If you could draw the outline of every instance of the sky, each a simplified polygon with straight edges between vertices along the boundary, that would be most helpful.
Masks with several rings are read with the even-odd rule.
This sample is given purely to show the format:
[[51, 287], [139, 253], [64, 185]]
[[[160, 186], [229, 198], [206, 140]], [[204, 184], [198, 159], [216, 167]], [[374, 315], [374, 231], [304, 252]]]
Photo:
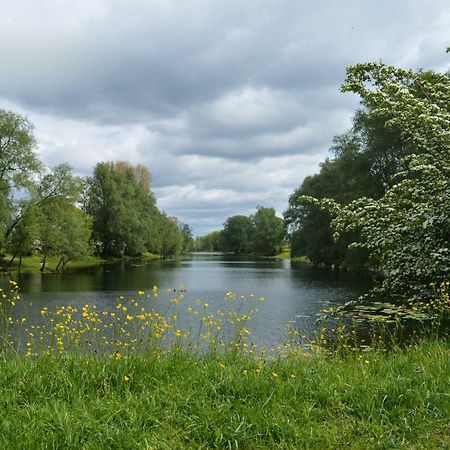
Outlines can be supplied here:
[[49, 167], [68, 161], [78, 175], [89, 175], [99, 161], [123, 160], [146, 165], [152, 174], [152, 187], [161, 210], [192, 226], [195, 236], [220, 228], [230, 215], [253, 213], [258, 205], [274, 207], [279, 215], [286, 209], [289, 196], [305, 177], [318, 172], [320, 162], [326, 158], [334, 136], [348, 130], [359, 100], [355, 95], [339, 91], [347, 66], [362, 62], [379, 61], [406, 68], [423, 68], [445, 71], [450, 69], [450, 55], [444, 52], [450, 44], [450, 2], [446, 0], [324, 0], [316, 2], [292, 0], [0, 0], [0, 107], [25, 115], [34, 124], [40, 158]]

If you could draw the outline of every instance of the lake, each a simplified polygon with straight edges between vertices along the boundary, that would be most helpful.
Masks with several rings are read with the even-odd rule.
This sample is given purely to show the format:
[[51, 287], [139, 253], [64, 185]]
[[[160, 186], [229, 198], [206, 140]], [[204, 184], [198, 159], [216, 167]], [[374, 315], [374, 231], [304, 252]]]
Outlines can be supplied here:
[[[224, 307], [224, 295], [231, 290], [238, 296], [253, 294], [255, 299], [263, 295], [267, 300], [257, 305], [258, 311], [247, 325], [251, 332], [251, 341], [267, 348], [286, 342], [286, 325], [290, 324], [303, 333], [310, 335], [315, 331], [314, 323], [321, 309], [331, 304], [335, 306], [356, 298], [369, 290], [372, 281], [368, 276], [315, 267], [303, 262], [226, 255], [218, 253], [195, 253], [178, 260], [131, 262], [107, 265], [65, 273], [25, 273], [14, 277], [21, 287], [22, 300], [17, 304], [15, 316], [26, 316], [28, 323], [37, 323], [41, 320], [40, 309], [45, 306], [51, 309], [65, 304], [80, 308], [83, 304], [96, 304], [99, 309], [114, 309], [120, 297], [136, 297], [136, 291], [147, 291], [155, 285], [162, 289], [186, 289], [184, 305], [193, 305], [196, 298], [208, 303], [210, 310], [214, 311]], [[0, 280], [4, 287], [8, 280], [6, 276]], [[162, 309], [160, 302], [155, 309]]]

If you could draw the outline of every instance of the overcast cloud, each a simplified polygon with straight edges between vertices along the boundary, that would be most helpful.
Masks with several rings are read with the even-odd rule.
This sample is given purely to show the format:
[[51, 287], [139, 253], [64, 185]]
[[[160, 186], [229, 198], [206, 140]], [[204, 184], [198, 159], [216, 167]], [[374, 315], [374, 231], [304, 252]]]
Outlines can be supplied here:
[[450, 3], [446, 0], [356, 0], [315, 2], [296, 0], [145, 0], [0, 0], [0, 107], [26, 114], [35, 125], [41, 159], [49, 166], [68, 161], [78, 174], [88, 175], [98, 161], [121, 159], [144, 164], [152, 171], [153, 186], [160, 208], [193, 226], [196, 235], [219, 229], [228, 215], [251, 213], [257, 205], [272, 206], [281, 214], [287, 205], [288, 196], [304, 177], [317, 171], [319, 162], [326, 157], [333, 136], [348, 130], [358, 100], [355, 96], [338, 92], [349, 64], [377, 60], [404, 67], [450, 69], [450, 58], [444, 51], [450, 43]]

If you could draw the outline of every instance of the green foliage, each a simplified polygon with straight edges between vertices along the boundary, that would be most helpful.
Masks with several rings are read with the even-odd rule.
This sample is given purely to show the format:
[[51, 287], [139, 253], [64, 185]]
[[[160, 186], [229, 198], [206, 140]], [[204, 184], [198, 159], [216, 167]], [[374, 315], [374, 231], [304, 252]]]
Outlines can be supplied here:
[[176, 221], [169, 217], [164, 214], [160, 216], [159, 228], [160, 244], [160, 254], [164, 259], [169, 258], [169, 259], [181, 253], [182, 249], [183, 249], [184, 237]]
[[71, 165], [64, 163], [53, 168], [53, 170], [45, 174], [43, 178], [41, 179], [37, 188], [37, 205], [43, 205], [48, 200], [54, 198], [63, 198], [73, 204], [79, 202], [85, 186], [85, 183], [83, 178], [73, 175]]
[[283, 229], [283, 220], [276, 216], [274, 208], [270, 208], [258, 206], [257, 211], [251, 218], [253, 226], [252, 245], [253, 252], [257, 255], [273, 256], [279, 253], [284, 234]]
[[32, 202], [28, 201], [21, 201], [18, 206], [17, 212], [22, 218], [14, 228], [8, 237], [6, 244], [6, 251], [14, 256], [13, 257], [9, 264], [10, 265], [16, 256], [22, 257], [33, 253], [38, 245], [40, 234], [40, 212], [39, 207]]
[[305, 255], [315, 264], [347, 266], [353, 268], [363, 268], [372, 263], [368, 258], [367, 252], [358, 248], [348, 246], [351, 242], [360, 240], [357, 233], [344, 233], [337, 244], [333, 239], [333, 231], [331, 227], [331, 217], [329, 213], [310, 203], [306, 204], [300, 200], [302, 196], [311, 196], [317, 198], [331, 198], [343, 206], [360, 197], [380, 198], [393, 182], [394, 175], [402, 166], [402, 157], [410, 151], [405, 145], [397, 127], [385, 128], [388, 117], [374, 114], [370, 107], [356, 111], [352, 128], [348, 133], [335, 137], [331, 150], [334, 155], [334, 159], [327, 159], [321, 164], [320, 173], [306, 178], [300, 187], [290, 196], [288, 208], [284, 214], [285, 224], [291, 243], [293, 257]]
[[10, 355], [1, 359], [0, 394], [3, 402], [0, 425], [0, 447], [5, 448], [122, 448], [266, 448], [375, 449], [448, 448], [448, 430], [449, 405], [448, 398], [448, 344], [433, 342], [389, 353], [379, 351], [329, 358], [319, 354], [264, 363], [244, 357], [216, 354], [198, 358], [176, 352], [165, 356], [131, 356], [126, 359], [80, 356], [26, 358]]
[[35, 152], [36, 142], [33, 133], [33, 126], [27, 119], [13, 112], [0, 109], [0, 184], [3, 190], [8, 190], [19, 187], [26, 187], [29, 181], [35, 174], [41, 170], [41, 165]]
[[183, 243], [182, 248], [183, 252], [187, 253], [192, 251], [194, 247], [195, 243], [193, 236], [192, 229], [189, 225], [185, 224], [181, 227], [181, 231], [183, 239]]
[[14, 206], [12, 196], [14, 190], [19, 189], [29, 188], [32, 179], [41, 169], [41, 165], [35, 152], [36, 142], [33, 133], [33, 125], [25, 118], [12, 112], [0, 109], [0, 248], [3, 246], [5, 237], [10, 233], [9, 226], [14, 210]]
[[243, 253], [253, 253], [257, 255], [269, 256], [273, 256], [279, 253], [281, 244], [284, 236], [283, 224], [283, 220], [277, 217], [273, 208], [257, 207], [257, 211], [254, 215], [248, 216], [239, 215], [228, 217], [221, 232], [217, 231], [197, 239], [196, 244], [196, 249], [207, 251], [221, 251], [232, 252], [236, 254]]
[[379, 63], [355, 65], [349, 68], [343, 90], [358, 93], [376, 116], [391, 117], [385, 125], [396, 127], [400, 130], [402, 139], [415, 152], [403, 158], [402, 163], [404, 169], [395, 175], [393, 184], [380, 199], [360, 198], [343, 207], [330, 200], [319, 202], [305, 199], [305, 203], [313, 203], [325, 207], [336, 216], [332, 224], [338, 233], [357, 231], [363, 240], [353, 245], [365, 248], [378, 263], [378, 267], [386, 272], [386, 277], [381, 285], [371, 293], [389, 300], [412, 301], [432, 298], [433, 292], [432, 283], [445, 282], [450, 272], [450, 80], [448, 75], [431, 72], [419, 72], [407, 71]]
[[217, 251], [222, 251], [221, 236], [221, 231], [214, 231], [204, 236], [197, 237], [195, 241], [195, 249], [198, 251], [210, 251], [208, 252]]
[[47, 256], [58, 256], [60, 259], [57, 270], [62, 263], [63, 268], [70, 260], [84, 257], [88, 255], [90, 250], [89, 242], [91, 235], [91, 221], [85, 213], [72, 204], [66, 199], [59, 197], [55, 197], [46, 201], [41, 210], [41, 217], [39, 222], [40, 228], [40, 240], [41, 252], [44, 258], [43, 266], [41, 270], [45, 269], [45, 263]]
[[[85, 256], [92, 248], [88, 244], [92, 222], [94, 235], [92, 245], [96, 252], [108, 256], [138, 256], [149, 250], [170, 257], [179, 254], [183, 248], [188, 252], [193, 246], [192, 230], [186, 225], [181, 232], [177, 225], [157, 209], [155, 197], [150, 189], [150, 172], [141, 163], [135, 166], [123, 161], [112, 163], [98, 163], [92, 176], [87, 180], [74, 176], [68, 164], [62, 164], [49, 171], [44, 172], [35, 152], [36, 143], [33, 134], [33, 126], [27, 119], [17, 114], [0, 109], [0, 253], [4, 258], [6, 250], [12, 254], [9, 266], [17, 256], [21, 258], [39, 248], [44, 258], [43, 270], [47, 256], [59, 257], [63, 267], [69, 260]], [[90, 219], [74, 205], [81, 202]], [[21, 197], [19, 201], [13, 197], [19, 190]]]
[[153, 195], [147, 192], [137, 180], [134, 171], [129, 167], [125, 167], [121, 164], [118, 168], [113, 162], [97, 164], [92, 177], [88, 179], [83, 208], [93, 218], [94, 239], [101, 243], [102, 252], [106, 256], [112, 256], [119, 257], [140, 255], [148, 249], [148, 244], [151, 234], [155, 235], [159, 213], [156, 207]]
[[228, 217], [224, 225], [224, 227], [221, 233], [221, 247], [223, 251], [232, 252], [236, 254], [245, 253], [250, 253], [252, 250], [252, 238], [254, 231], [254, 225], [251, 217], [240, 215]]

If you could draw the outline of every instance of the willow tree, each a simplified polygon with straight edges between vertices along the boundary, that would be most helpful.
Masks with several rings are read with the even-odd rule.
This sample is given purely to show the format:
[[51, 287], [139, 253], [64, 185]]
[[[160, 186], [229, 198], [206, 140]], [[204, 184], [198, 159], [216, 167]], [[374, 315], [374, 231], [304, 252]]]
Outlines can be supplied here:
[[450, 270], [450, 75], [429, 71], [419, 71], [405, 70], [379, 63], [367, 63], [349, 67], [342, 91], [358, 93], [374, 114], [383, 117], [390, 117], [385, 126], [398, 128], [403, 139], [412, 150], [402, 161], [403, 169], [395, 175], [392, 185], [380, 199], [360, 198], [343, 207], [329, 199], [319, 200], [304, 196], [301, 201], [328, 209], [334, 216], [332, 223], [337, 239], [343, 232], [357, 230], [363, 241], [352, 245], [365, 247], [386, 275], [385, 279], [372, 293], [394, 300], [403, 301], [417, 301], [434, 296], [433, 284], [449, 279]]
[[143, 253], [149, 249], [149, 240], [154, 237], [159, 215], [155, 199], [150, 190], [147, 182], [142, 180], [142, 169], [137, 169], [127, 163], [104, 162], [96, 165], [93, 176], [87, 180], [87, 187], [83, 206], [85, 211], [92, 217], [93, 223], [94, 238], [100, 245], [103, 255], [116, 257], [129, 256], [135, 256]]

